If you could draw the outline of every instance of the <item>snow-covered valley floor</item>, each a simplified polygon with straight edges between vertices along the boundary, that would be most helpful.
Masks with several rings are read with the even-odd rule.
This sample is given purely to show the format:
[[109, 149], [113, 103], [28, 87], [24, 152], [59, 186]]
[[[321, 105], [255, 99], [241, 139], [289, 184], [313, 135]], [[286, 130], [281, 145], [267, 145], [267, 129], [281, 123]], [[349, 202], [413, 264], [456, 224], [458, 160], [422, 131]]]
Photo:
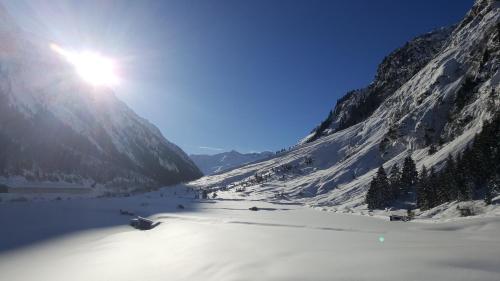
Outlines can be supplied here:
[[[196, 201], [182, 187], [131, 197], [9, 203], [0, 204], [0, 280], [12, 281], [21, 280], [145, 280], [371, 280], [489, 280], [500, 281], [500, 218], [476, 218], [444, 223], [392, 222], [379, 218], [324, 212], [298, 205], [268, 203], [260, 201], [227, 199]], [[119, 215], [121, 209], [152, 218], [162, 223], [150, 231], [138, 231], [127, 225], [130, 216]], [[247, 210], [253, 206], [260, 207], [259, 211]], [[178, 209], [177, 204], [181, 204], [186, 208]]]

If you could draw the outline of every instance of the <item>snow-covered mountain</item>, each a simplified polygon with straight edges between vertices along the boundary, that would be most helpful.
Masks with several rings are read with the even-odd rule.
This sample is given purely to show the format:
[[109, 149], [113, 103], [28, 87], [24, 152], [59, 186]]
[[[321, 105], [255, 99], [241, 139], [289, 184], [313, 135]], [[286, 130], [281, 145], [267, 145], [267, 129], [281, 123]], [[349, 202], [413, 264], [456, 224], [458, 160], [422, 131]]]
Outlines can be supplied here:
[[[224, 189], [243, 195], [252, 192], [256, 198], [270, 199], [282, 198], [315, 205], [334, 206], [339, 209], [366, 208], [365, 198], [369, 183], [379, 166], [388, 168], [397, 163], [401, 165], [405, 156], [412, 155], [419, 170], [424, 165], [439, 168], [449, 154], [455, 155], [465, 147], [481, 129], [483, 122], [499, 112], [500, 104], [500, 19], [500, 1], [478, 0], [460, 23], [425, 34], [412, 40], [386, 57], [380, 65], [373, 83], [363, 89], [352, 91], [339, 100], [327, 119], [293, 149], [274, 158], [245, 166], [220, 174], [203, 178], [190, 184], [194, 187]], [[431, 146], [436, 149], [436, 153], [428, 153]]]
[[325, 120], [317, 127], [305, 138], [300, 142], [308, 142], [313, 141], [322, 136], [330, 134], [334, 132], [339, 131], [356, 124], [366, 119], [379, 107], [382, 102], [411, 78], [419, 71], [440, 51], [453, 29], [453, 27], [448, 27], [439, 29], [423, 35], [419, 36], [408, 42], [402, 47], [397, 49], [387, 56], [378, 67], [374, 81], [368, 86], [364, 88], [351, 91], [337, 101], [336, 105]]
[[205, 175], [209, 175], [222, 172], [239, 166], [253, 162], [271, 157], [274, 153], [270, 152], [250, 153], [245, 153], [245, 154], [232, 150], [232, 151], [220, 153], [212, 155], [194, 154], [189, 156]]
[[160, 131], [152, 124], [137, 115], [114, 95], [112, 90], [102, 87], [93, 87], [81, 80], [69, 64], [49, 48], [49, 43], [19, 29], [6, 11], [0, 8], [0, 172], [4, 181], [20, 176], [33, 181], [61, 181], [95, 185], [100, 184], [111, 187], [130, 188], [149, 186], [167, 185], [195, 179], [201, 176], [201, 172], [191, 160], [179, 147], [165, 139]]

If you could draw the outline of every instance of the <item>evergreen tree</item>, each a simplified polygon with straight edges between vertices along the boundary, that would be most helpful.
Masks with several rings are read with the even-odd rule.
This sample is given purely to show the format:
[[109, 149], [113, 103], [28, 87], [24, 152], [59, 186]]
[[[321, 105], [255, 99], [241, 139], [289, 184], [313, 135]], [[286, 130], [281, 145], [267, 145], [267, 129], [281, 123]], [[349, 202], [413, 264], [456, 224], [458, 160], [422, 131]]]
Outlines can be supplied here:
[[462, 152], [457, 158], [457, 163], [455, 179], [456, 185], [456, 200], [461, 201], [462, 201], [466, 200], [466, 195], [467, 176], [466, 176], [468, 173], [466, 157], [465, 158], [466, 151]]
[[490, 182], [489, 182], [487, 187], [486, 188], [485, 194], [484, 201], [486, 205], [490, 205], [492, 203], [493, 197], [493, 189]]
[[411, 156], [412, 155], [408, 155], [404, 160], [401, 177], [401, 190], [403, 194], [405, 194], [417, 183], [418, 179], [418, 173], [416, 169], [416, 166]]
[[464, 195], [465, 200], [472, 200], [474, 199], [475, 189], [475, 185], [472, 179], [471, 180], [469, 176], [466, 181], [466, 192]]
[[440, 180], [441, 194], [439, 194], [441, 202], [442, 203], [452, 200], [456, 200], [457, 198], [456, 179], [457, 175], [455, 160], [450, 153], [447, 158], [444, 170], [440, 176]]
[[488, 180], [495, 172], [495, 167], [497, 163], [495, 163], [495, 153], [498, 153], [499, 141], [495, 135], [498, 134], [498, 130], [495, 134], [495, 129], [491, 122], [486, 121], [484, 124], [481, 133], [477, 135], [474, 141], [472, 152], [474, 160], [474, 183], [479, 187], [487, 184]]
[[377, 173], [371, 181], [369, 189], [367, 193], [366, 200], [369, 209], [380, 209], [386, 206], [390, 201], [391, 195], [389, 183], [386, 173], [382, 165], [378, 170]]
[[390, 171], [389, 178], [390, 189], [391, 195], [391, 199], [396, 199], [398, 198], [401, 187], [401, 172], [397, 164], [394, 164], [391, 169]]
[[[427, 209], [448, 201], [453, 200], [465, 201], [474, 199], [475, 195], [479, 193], [483, 193], [486, 204], [490, 204], [500, 183], [500, 113], [497, 113], [491, 121], [486, 121], [483, 126], [482, 131], [476, 135], [471, 145], [467, 146], [463, 152], [458, 154], [456, 159], [449, 154], [444, 167], [438, 174], [432, 168], [428, 176], [427, 169], [423, 167], [417, 186], [417, 206], [423, 209]], [[411, 158], [406, 157], [401, 177], [401, 184], [404, 186], [411, 186]]]
[[388, 206], [394, 198], [393, 199], [391, 187], [385, 170], [382, 165], [377, 172], [378, 180], [378, 182], [382, 191], [382, 194], [383, 206]]
[[500, 179], [499, 175], [496, 175], [496, 176], [492, 178], [489, 180], [487, 185], [486, 188], [484, 200], [487, 205], [490, 205], [492, 202], [494, 195], [494, 194], [498, 189], [500, 185]]
[[417, 207], [423, 210], [427, 209], [429, 204], [428, 205], [426, 193], [428, 177], [427, 173], [427, 169], [424, 164], [422, 168], [418, 182], [416, 190], [417, 200], [416, 205], [417, 203]]
[[439, 201], [438, 202], [437, 190], [438, 182], [436, 173], [434, 167], [431, 167], [429, 175], [429, 179], [427, 180], [427, 184], [425, 192], [426, 192], [426, 197], [429, 209], [430, 208], [432, 208], [438, 205]]
[[202, 190], [201, 200], [202, 199], [207, 199], [208, 198], [208, 194], [207, 190]]
[[369, 188], [366, 196], [366, 200], [365, 200], [368, 206], [368, 209], [372, 210], [380, 207], [380, 197], [381, 199], [380, 191], [378, 188], [376, 178], [375, 176], [370, 183], [370, 187]]

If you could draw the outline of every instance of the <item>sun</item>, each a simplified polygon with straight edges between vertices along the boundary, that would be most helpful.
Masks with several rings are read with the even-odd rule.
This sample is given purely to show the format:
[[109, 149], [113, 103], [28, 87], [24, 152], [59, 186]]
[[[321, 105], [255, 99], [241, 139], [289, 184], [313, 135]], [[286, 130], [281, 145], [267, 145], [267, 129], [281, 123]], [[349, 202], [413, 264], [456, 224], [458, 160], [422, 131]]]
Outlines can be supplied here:
[[50, 46], [52, 50], [61, 55], [71, 64], [73, 65], [77, 74], [86, 82], [94, 86], [116, 86], [119, 82], [119, 78], [116, 71], [116, 64], [113, 60], [102, 55], [96, 52], [88, 51], [75, 52], [66, 50], [55, 44], [51, 44]]

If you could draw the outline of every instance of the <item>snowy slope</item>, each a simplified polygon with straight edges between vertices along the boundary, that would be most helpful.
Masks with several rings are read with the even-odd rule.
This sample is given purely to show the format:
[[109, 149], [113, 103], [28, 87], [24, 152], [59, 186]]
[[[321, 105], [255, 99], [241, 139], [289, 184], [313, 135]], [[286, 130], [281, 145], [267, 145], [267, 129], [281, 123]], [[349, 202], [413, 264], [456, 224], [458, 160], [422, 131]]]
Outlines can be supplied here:
[[190, 155], [190, 157], [205, 175], [208, 175], [218, 173], [249, 163], [264, 159], [271, 157], [274, 153], [269, 152], [253, 153], [240, 153], [236, 151], [232, 150], [232, 151], [220, 153], [212, 155], [208, 155], [198, 154]]
[[[412, 155], [419, 169], [424, 164], [428, 167], [442, 162], [448, 154], [460, 152], [481, 129], [483, 120], [488, 119], [500, 108], [500, 79], [499, 64], [500, 56], [499, 29], [500, 3], [496, 1], [478, 1], [462, 22], [456, 25], [446, 38], [442, 37], [444, 29], [438, 32], [442, 46], [434, 48], [431, 57], [412, 75], [405, 75], [404, 83], [394, 82], [394, 90], [384, 93], [379, 105], [367, 117], [340, 130], [336, 130], [335, 123], [328, 123], [326, 133], [321, 133], [314, 142], [307, 138], [292, 150], [278, 157], [232, 170], [222, 174], [206, 177], [191, 183], [195, 187], [204, 188], [229, 189], [228, 193], [244, 196], [250, 193], [262, 199], [275, 199], [292, 200], [316, 205], [331, 206], [340, 209], [365, 208], [364, 199], [368, 185], [377, 167], [383, 165], [387, 168], [402, 161], [408, 154]], [[428, 155], [429, 144], [437, 145], [438, 150], [434, 155]], [[348, 96], [343, 100], [349, 100], [369, 90], [371, 86], [366, 89]], [[407, 55], [402, 54], [403, 47], [391, 58], [398, 60]], [[385, 59], [383, 65], [402, 65]], [[435, 38], [436, 32], [419, 38]], [[306, 158], [313, 158], [313, 163], [306, 164]], [[411, 56], [418, 54], [410, 47]], [[258, 183], [263, 176], [265, 183]], [[433, 46], [436, 41], [430, 40]]]
[[20, 175], [36, 181], [76, 181], [82, 183], [87, 179], [108, 186], [120, 185], [124, 187], [151, 186], [163, 184], [172, 184], [197, 178], [201, 175], [200, 171], [181, 149], [164, 138], [156, 127], [137, 115], [114, 95], [112, 90], [102, 87], [92, 87], [81, 80], [69, 64], [49, 48], [50, 43], [20, 30], [4, 10], [0, 9], [0, 119], [0, 143], [4, 149], [0, 154], [0, 173], [8, 178], [13, 176]]

